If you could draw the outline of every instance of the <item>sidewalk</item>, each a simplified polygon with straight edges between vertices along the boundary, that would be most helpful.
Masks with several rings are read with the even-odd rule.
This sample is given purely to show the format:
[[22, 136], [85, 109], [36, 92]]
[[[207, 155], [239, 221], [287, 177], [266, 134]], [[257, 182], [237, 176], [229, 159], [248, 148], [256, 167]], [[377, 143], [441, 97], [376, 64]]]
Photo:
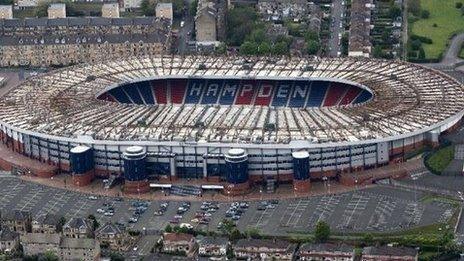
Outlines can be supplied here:
[[288, 184], [281, 185], [277, 188], [275, 193], [269, 193], [262, 192], [261, 194], [256, 186], [250, 193], [245, 195], [236, 197], [228, 196], [218, 192], [213, 192], [207, 191], [198, 197], [185, 197], [170, 195], [161, 190], [153, 190], [149, 193], [136, 195], [137, 194], [124, 194], [119, 186], [109, 189], [104, 189], [102, 181], [98, 179], [94, 181], [90, 185], [83, 187], [77, 187], [71, 184], [71, 175], [60, 174], [49, 179], [45, 179], [28, 176], [20, 176], [19, 178], [25, 181], [37, 183], [46, 186], [58, 188], [91, 195], [115, 197], [121, 196], [127, 198], [145, 200], [187, 201], [215, 201], [226, 202], [242, 200], [250, 201], [254, 201], [274, 199], [283, 199], [302, 198], [330, 194], [336, 194], [353, 191], [358, 189], [375, 186], [375, 185], [352, 187], [344, 186], [335, 181], [329, 182], [327, 187], [323, 182], [313, 182], [310, 193], [298, 194], [294, 193], [292, 185]]

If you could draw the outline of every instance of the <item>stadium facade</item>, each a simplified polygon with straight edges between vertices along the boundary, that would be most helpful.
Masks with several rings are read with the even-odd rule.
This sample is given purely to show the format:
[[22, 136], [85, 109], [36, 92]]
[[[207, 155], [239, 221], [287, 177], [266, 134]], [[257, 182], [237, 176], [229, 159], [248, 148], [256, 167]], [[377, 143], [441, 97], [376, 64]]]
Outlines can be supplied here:
[[453, 128], [462, 118], [464, 111], [463, 86], [445, 74], [413, 64], [397, 61], [345, 58], [330, 59], [312, 58], [272, 58], [147, 56], [92, 64], [83, 64], [54, 71], [28, 80], [2, 98], [0, 114], [0, 136], [3, 144], [17, 154], [55, 167], [53, 171], [6, 157], [1, 158], [0, 165], [4, 168], [20, 168], [39, 176], [49, 177], [57, 171], [71, 171], [76, 185], [86, 185], [94, 176], [125, 175], [127, 192], [144, 192], [149, 190], [148, 183], [154, 181], [173, 183], [179, 178], [202, 179], [210, 183], [223, 184], [227, 192], [233, 194], [242, 193], [250, 188], [251, 184], [272, 178], [280, 182], [293, 182], [296, 191], [307, 191], [310, 187], [310, 180], [337, 176], [344, 184], [355, 184], [356, 180], [344, 174], [401, 161], [409, 154], [428, 145], [437, 145], [440, 134]]

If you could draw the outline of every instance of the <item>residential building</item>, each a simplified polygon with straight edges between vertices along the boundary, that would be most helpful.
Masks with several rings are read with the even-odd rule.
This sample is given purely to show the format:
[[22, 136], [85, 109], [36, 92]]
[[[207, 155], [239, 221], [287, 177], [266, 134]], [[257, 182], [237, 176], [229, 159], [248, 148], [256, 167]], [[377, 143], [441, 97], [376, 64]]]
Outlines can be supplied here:
[[198, 2], [197, 13], [195, 17], [195, 21], [196, 37], [197, 42], [217, 42], [217, 30], [216, 25], [217, 9], [215, 3], [211, 1], [207, 0], [199, 0]]
[[50, 251], [56, 254], [60, 260], [79, 260], [88, 261], [99, 260], [100, 254], [100, 247], [98, 241], [92, 238], [70, 238], [59, 235], [61, 234], [28, 233], [20, 237], [20, 240], [23, 247], [23, 251], [25, 255], [36, 255]]
[[238, 258], [249, 258], [253, 260], [257, 259], [266, 260], [293, 260], [296, 248], [296, 245], [284, 240], [276, 239], [240, 239], [233, 247], [235, 256]]
[[173, 17], [173, 7], [172, 3], [159, 3], [156, 5], [155, 14], [156, 12], [156, 17], [161, 18], [165, 18], [170, 20], [170, 21], [172, 25]]
[[300, 246], [298, 253], [300, 260], [323, 261], [323, 260], [340, 261], [353, 261], [355, 256], [354, 247], [348, 245], [340, 244], [335, 244], [327, 243], [319, 244], [305, 243]]
[[372, 0], [354, 0], [352, 1], [349, 39], [348, 56], [357, 57], [370, 57], [372, 50], [372, 44], [370, 40], [371, 20], [371, 10], [374, 6]]
[[65, 237], [74, 238], [87, 238], [93, 235], [93, 224], [91, 220], [84, 218], [77, 217], [73, 217], [68, 221], [66, 223], [63, 227], [63, 234]]
[[168, 253], [185, 253], [186, 255], [190, 255], [194, 253], [196, 248], [195, 240], [193, 236], [194, 235], [183, 233], [164, 233], [162, 238], [163, 242], [163, 252]]
[[17, 5], [19, 9], [23, 9], [32, 8], [38, 6], [39, 3], [45, 2], [45, 0], [17, 0]]
[[53, 252], [58, 255], [60, 252], [60, 248], [61, 236], [58, 234], [33, 233], [32, 233], [28, 233], [20, 237], [21, 244], [23, 248], [24, 255], [35, 255], [49, 251]]
[[107, 18], [118, 18], [120, 17], [119, 4], [116, 2], [112, 2], [114, 3], [104, 3], [102, 6], [102, 17]]
[[54, 19], [40, 18], [0, 20], [0, 67], [19, 66], [45, 67], [52, 66], [65, 66], [85, 62], [95, 62], [108, 59], [117, 59], [126, 57], [153, 54], [161, 54], [171, 49], [171, 31], [170, 22], [166, 19], [150, 17], [124, 18], [103, 18], [99, 17], [89, 18], [74, 18]]
[[36, 217], [32, 219], [32, 233], [45, 233], [49, 234], [58, 233], [58, 228], [60, 220], [60, 218], [56, 215], [49, 213], [45, 214], [43, 214]]
[[128, 233], [116, 225], [110, 222], [108, 222], [95, 231], [95, 238], [102, 244], [107, 244], [110, 249], [118, 251], [124, 251], [128, 248], [131, 238]]
[[48, 8], [48, 18], [51, 19], [62, 18], [66, 18], [66, 4], [62, 3], [52, 3]]
[[18, 249], [19, 243], [19, 234], [10, 230], [8, 227], [4, 226], [3, 225], [0, 229], [0, 252], [13, 252]]
[[223, 237], [214, 237], [206, 236], [204, 237], [200, 237], [197, 239], [198, 247], [198, 254], [201, 256], [226, 256], [227, 246], [228, 248], [229, 243], [228, 239]]
[[383, 246], [379, 247], [367, 247], [363, 248], [361, 261], [418, 261], [418, 250], [413, 248], [405, 247], [398, 247]]
[[14, 211], [10, 211], [3, 213], [1, 218], [2, 220], [2, 225], [7, 227], [11, 230], [9, 231], [17, 232], [21, 234], [24, 234], [31, 231], [31, 215], [28, 211], [12, 210]]
[[70, 238], [62, 237], [60, 245], [60, 250], [59, 254], [60, 260], [76, 260], [89, 261], [100, 260], [100, 247], [99, 243], [96, 239], [90, 238]]
[[0, 5], [0, 19], [13, 19], [13, 10], [12, 5]]

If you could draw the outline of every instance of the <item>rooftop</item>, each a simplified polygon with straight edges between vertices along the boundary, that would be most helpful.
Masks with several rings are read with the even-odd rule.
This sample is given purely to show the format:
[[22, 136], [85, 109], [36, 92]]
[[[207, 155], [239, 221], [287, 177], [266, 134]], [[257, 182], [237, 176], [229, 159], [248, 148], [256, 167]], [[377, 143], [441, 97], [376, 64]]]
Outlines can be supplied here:
[[[0, 99], [0, 123], [24, 130], [74, 140], [86, 135], [90, 140], [139, 141], [145, 145], [151, 142], [171, 144], [180, 142], [215, 143], [219, 144], [228, 143], [268, 144], [273, 147], [277, 144], [314, 147], [342, 142], [348, 144], [367, 142], [374, 140], [390, 140], [418, 134], [456, 118], [464, 110], [464, 90], [462, 85], [447, 75], [418, 65], [399, 61], [351, 58], [322, 59], [318, 58], [305, 59], [297, 58], [247, 58], [207, 57], [152, 56], [148, 57], [132, 57], [125, 60], [104, 61], [94, 65], [82, 64], [57, 70], [28, 80]], [[104, 101], [96, 99], [98, 95], [123, 83], [164, 77], [205, 78], [213, 77], [241, 79], [320, 79], [344, 81], [366, 87], [376, 95], [370, 102], [358, 105], [312, 108], [280, 107], [249, 105], [238, 105], [224, 106], [204, 104], [176, 104], [138, 105]], [[271, 122], [275, 128], [267, 128]], [[89, 80], [89, 71], [93, 77]]]

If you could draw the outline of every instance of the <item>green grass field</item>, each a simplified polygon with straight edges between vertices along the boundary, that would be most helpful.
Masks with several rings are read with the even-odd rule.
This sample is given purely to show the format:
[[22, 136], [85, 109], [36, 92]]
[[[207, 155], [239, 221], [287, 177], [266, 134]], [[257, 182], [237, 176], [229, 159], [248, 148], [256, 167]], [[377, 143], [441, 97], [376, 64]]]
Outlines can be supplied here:
[[[445, 51], [448, 40], [453, 33], [464, 31], [464, 16], [462, 16], [460, 10], [455, 7], [455, 3], [460, 0], [421, 0], [421, 9], [430, 11], [430, 17], [427, 19], [420, 19], [412, 24], [411, 32], [414, 34], [427, 37], [433, 40], [433, 44], [428, 45], [426, 44], [423, 45], [425, 50], [426, 58], [438, 58], [440, 54]], [[432, 26], [436, 23], [437, 27]]]
[[454, 156], [454, 147], [452, 146], [447, 146], [433, 153], [433, 155], [428, 158], [427, 163], [430, 168], [434, 171], [438, 173], [440, 173], [449, 165], [452, 160]]

